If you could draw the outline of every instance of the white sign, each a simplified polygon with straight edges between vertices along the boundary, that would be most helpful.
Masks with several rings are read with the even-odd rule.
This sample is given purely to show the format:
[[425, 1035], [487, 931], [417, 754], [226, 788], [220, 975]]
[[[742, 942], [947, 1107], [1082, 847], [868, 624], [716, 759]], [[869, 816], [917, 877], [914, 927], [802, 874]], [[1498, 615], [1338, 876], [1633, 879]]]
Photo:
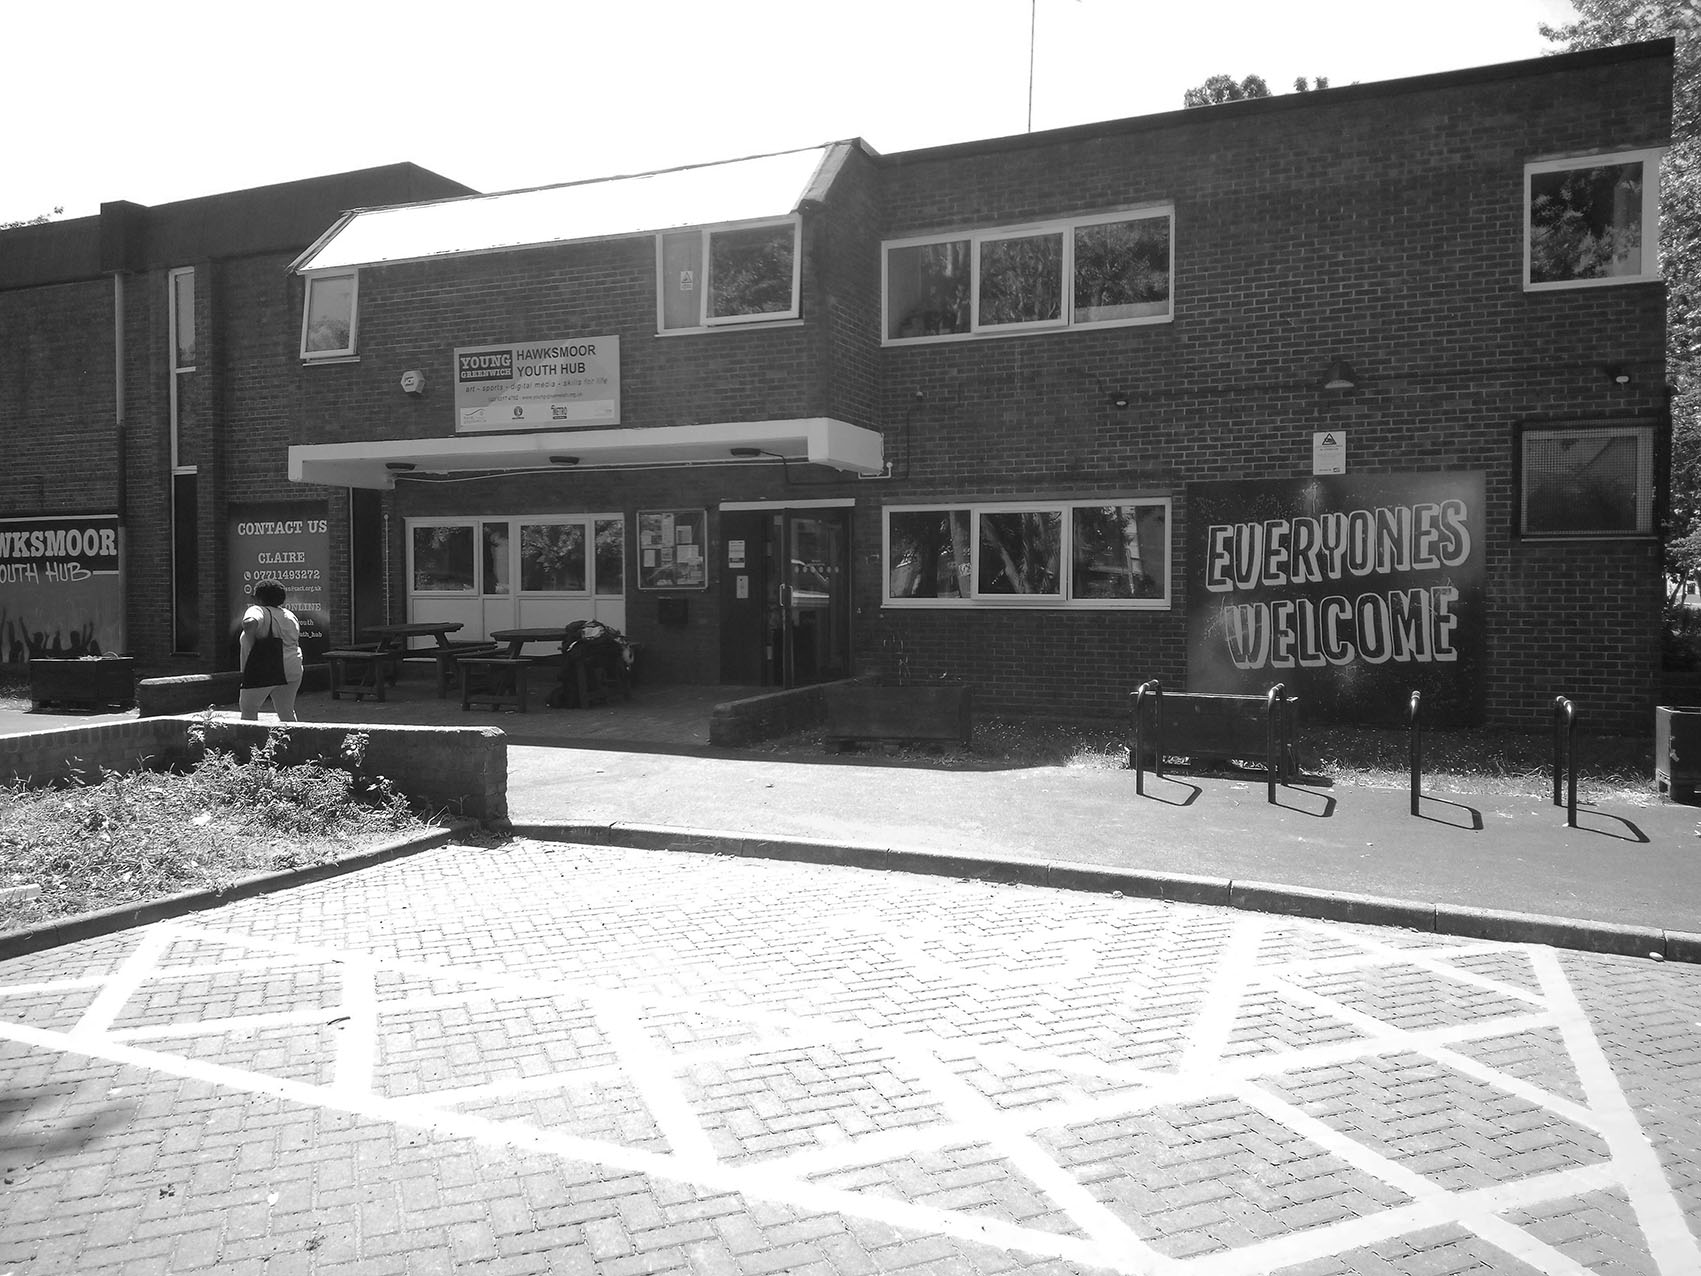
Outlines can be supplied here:
[[1340, 430], [1313, 433], [1313, 475], [1333, 475], [1346, 473], [1346, 433]]
[[457, 348], [454, 352], [453, 378], [457, 432], [485, 432], [543, 428], [558, 429], [619, 424], [619, 336], [598, 336], [509, 345]]

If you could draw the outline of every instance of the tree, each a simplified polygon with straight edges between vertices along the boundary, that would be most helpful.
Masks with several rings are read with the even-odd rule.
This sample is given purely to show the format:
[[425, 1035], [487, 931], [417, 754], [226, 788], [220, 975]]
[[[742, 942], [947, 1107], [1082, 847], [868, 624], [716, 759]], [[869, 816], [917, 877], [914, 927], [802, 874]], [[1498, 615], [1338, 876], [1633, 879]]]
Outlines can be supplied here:
[[1210, 77], [1200, 86], [1186, 90], [1184, 94], [1184, 107], [1208, 106], [1227, 102], [1270, 97], [1271, 93], [1266, 82], [1258, 75], [1249, 75], [1237, 83], [1229, 75], [1219, 74]]
[[62, 206], [55, 206], [50, 213], [44, 213], [28, 219], [9, 221], [0, 221], [0, 230], [36, 225], [47, 224], [53, 217], [62, 215], [64, 210]]
[[1294, 82], [1294, 88], [1296, 92], [1326, 89], [1329, 85], [1328, 77], [1322, 76], [1313, 77], [1309, 84], [1305, 76], [1298, 76]]
[[1668, 576], [1674, 600], [1684, 579], [1701, 572], [1701, 17], [1691, 0], [1573, 0], [1580, 20], [1560, 26], [1540, 24], [1540, 34], [1569, 52], [1674, 36], [1675, 40], [1672, 143], [1661, 165], [1661, 257], [1668, 298], [1667, 345], [1667, 384], [1673, 390], [1670, 507], [1664, 533]]

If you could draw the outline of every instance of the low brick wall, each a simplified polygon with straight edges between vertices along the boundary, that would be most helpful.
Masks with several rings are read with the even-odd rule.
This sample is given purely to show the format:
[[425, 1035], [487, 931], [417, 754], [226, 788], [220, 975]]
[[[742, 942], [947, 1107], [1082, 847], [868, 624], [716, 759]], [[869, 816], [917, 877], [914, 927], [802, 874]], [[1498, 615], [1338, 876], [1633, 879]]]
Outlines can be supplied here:
[[[238, 704], [241, 681], [241, 671], [228, 671], [141, 679], [137, 684], [136, 698], [139, 717], [147, 717], [198, 712], [212, 706]], [[301, 690], [305, 692], [325, 691], [329, 688], [329, 664], [306, 665]]]
[[711, 715], [709, 734], [711, 746], [737, 747], [786, 735], [824, 722], [826, 715], [825, 686], [873, 685], [877, 679], [869, 675], [834, 683], [788, 689], [715, 705]]
[[[507, 739], [499, 728], [298, 724], [289, 727], [287, 749], [279, 756], [287, 763], [318, 757], [336, 758], [347, 735], [356, 730], [369, 737], [363, 769], [387, 777], [399, 791], [424, 805], [490, 824], [507, 823]], [[186, 764], [194, 758], [187, 734], [199, 715], [151, 717], [0, 737], [0, 784], [17, 780], [40, 785], [73, 778], [96, 781], [103, 770], [122, 772]], [[213, 741], [219, 746], [246, 749], [265, 742], [271, 724], [219, 721]]]

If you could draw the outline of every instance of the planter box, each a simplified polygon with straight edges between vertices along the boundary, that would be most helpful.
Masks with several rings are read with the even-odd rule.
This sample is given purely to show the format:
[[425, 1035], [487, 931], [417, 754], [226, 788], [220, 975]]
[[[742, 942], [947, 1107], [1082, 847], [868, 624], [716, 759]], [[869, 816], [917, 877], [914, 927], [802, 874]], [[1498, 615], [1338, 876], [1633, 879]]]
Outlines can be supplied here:
[[1656, 706], [1654, 761], [1656, 785], [1675, 801], [1690, 802], [1694, 800], [1697, 785], [1701, 783], [1701, 706]]
[[135, 704], [135, 662], [133, 657], [104, 657], [95, 659], [56, 659], [36, 658], [29, 660], [29, 676], [33, 709], [40, 710], [48, 706], [96, 710], [110, 707], [129, 708]]
[[972, 687], [967, 683], [888, 687], [884, 686], [835, 685], [824, 688], [826, 723], [825, 742], [829, 748], [856, 742], [954, 741], [968, 747], [972, 737]]
[[[1138, 765], [1155, 766], [1160, 748], [1163, 756], [1185, 757], [1196, 767], [1219, 767], [1235, 761], [1267, 762], [1271, 741], [1271, 716], [1274, 712], [1275, 774], [1287, 780], [1299, 775], [1295, 731], [1297, 698], [1287, 698], [1270, 705], [1265, 695], [1165, 691], [1146, 712], [1161, 711], [1161, 732], [1154, 732], [1155, 722], [1144, 727], [1148, 733]], [[1131, 756], [1131, 767], [1138, 761]]]

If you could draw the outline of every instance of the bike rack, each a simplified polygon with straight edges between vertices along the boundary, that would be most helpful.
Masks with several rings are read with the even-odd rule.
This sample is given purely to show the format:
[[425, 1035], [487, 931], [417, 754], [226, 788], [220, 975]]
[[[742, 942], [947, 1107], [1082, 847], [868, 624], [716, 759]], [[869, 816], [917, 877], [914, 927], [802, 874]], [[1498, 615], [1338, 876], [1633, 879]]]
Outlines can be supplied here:
[[1147, 680], [1131, 694], [1133, 722], [1132, 744], [1130, 751], [1130, 764], [1136, 773], [1136, 794], [1144, 796], [1144, 750], [1143, 729], [1147, 695], [1152, 696], [1152, 709], [1155, 721], [1152, 737], [1155, 776], [1162, 777], [1162, 688], [1158, 680]]
[[1408, 717], [1410, 740], [1410, 813], [1414, 816], [1419, 815], [1421, 784], [1421, 755], [1423, 730], [1421, 715], [1421, 693], [1415, 689], [1409, 696]]
[[[1277, 683], [1270, 688], [1266, 696], [1266, 751], [1267, 803], [1276, 805], [1276, 791], [1280, 761], [1277, 726], [1278, 705], [1285, 704], [1287, 699], [1284, 684]], [[1288, 739], [1285, 731], [1280, 733], [1283, 741]]]
[[[1553, 709], [1553, 806], [1566, 805], [1568, 810], [1567, 827], [1576, 827], [1577, 787], [1577, 764], [1575, 748], [1576, 707], [1570, 699], [1560, 696], [1555, 699]], [[1561, 802], [1561, 772], [1562, 754], [1568, 775], [1568, 800]]]

